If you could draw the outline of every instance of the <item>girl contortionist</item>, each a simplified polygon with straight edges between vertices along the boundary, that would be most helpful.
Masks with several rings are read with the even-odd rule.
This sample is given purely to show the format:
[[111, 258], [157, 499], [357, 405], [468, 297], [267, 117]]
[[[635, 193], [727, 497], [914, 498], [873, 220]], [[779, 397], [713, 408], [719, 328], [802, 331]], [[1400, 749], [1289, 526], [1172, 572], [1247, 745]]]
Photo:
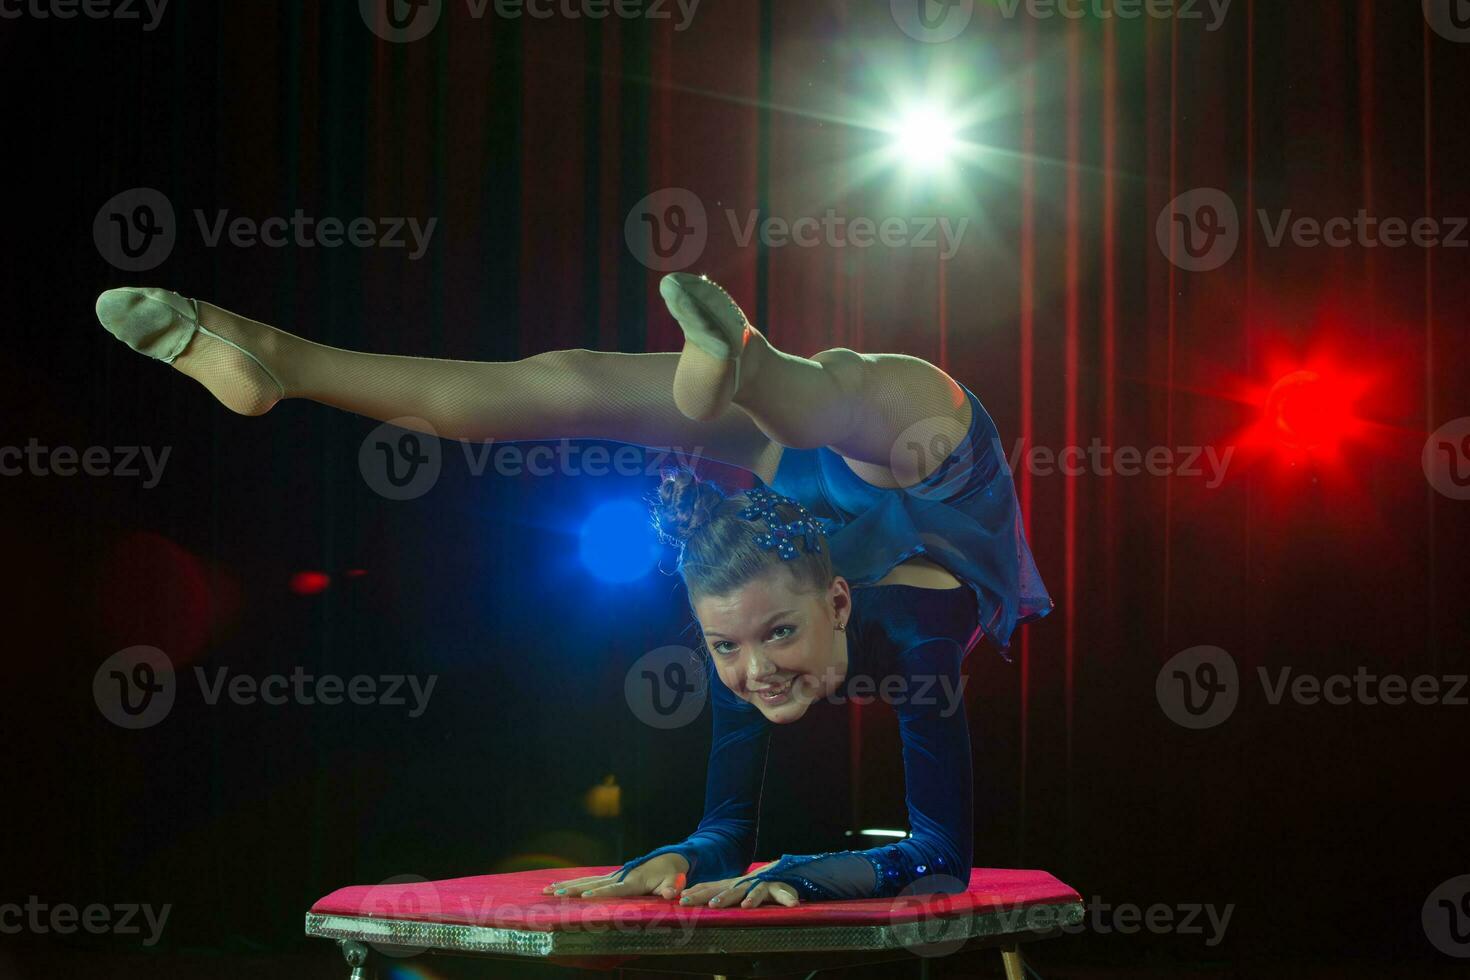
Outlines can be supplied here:
[[[1032, 560], [996, 428], [974, 393], [918, 357], [832, 349], [804, 358], [775, 349], [721, 288], [706, 278], [674, 273], [663, 280], [660, 291], [686, 337], [681, 353], [548, 352], [514, 362], [488, 363], [370, 354], [327, 347], [203, 302], [157, 288], [109, 289], [96, 302], [100, 322], [127, 345], [192, 377], [235, 413], [261, 415], [285, 398], [303, 398], [444, 438], [501, 441], [588, 438], [655, 447], [701, 447], [701, 455], [754, 472], [762, 486], [732, 494], [684, 469], [666, 471], [650, 505], [658, 532], [681, 550], [678, 564], [712, 667], [713, 736], [703, 818], [691, 836], [630, 861], [613, 874], [554, 883], [547, 892], [574, 897], [648, 895], [719, 907], [892, 896], [901, 891], [956, 891], [969, 881], [973, 832], [970, 740], [963, 705], [931, 693], [959, 689], [961, 661], [984, 635], [1004, 653], [1016, 626], [1043, 616], [1053, 607]], [[860, 676], [877, 691], [897, 691], [911, 836], [879, 848], [785, 857], [750, 874], [770, 725], [796, 723], [817, 699], [839, 696]]]

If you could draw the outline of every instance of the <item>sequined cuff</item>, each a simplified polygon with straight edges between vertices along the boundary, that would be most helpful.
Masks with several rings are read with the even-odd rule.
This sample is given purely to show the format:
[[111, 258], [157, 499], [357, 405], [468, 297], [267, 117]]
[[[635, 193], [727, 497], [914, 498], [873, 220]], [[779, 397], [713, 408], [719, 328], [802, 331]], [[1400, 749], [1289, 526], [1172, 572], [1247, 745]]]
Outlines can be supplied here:
[[[950, 884], [959, 880], [952, 877], [947, 860], [941, 855], [917, 859], [902, 847], [890, 846], [860, 851], [831, 852], [808, 856], [785, 855], [773, 866], [755, 876], [754, 880], [781, 882], [790, 886], [806, 901], [834, 901], [894, 897], [917, 881], [929, 879], [926, 883], [936, 892], [951, 891]], [[828, 867], [810, 867], [818, 862], [827, 862]]]
[[[816, 869], [805, 870], [811, 865], [825, 860], [835, 864], [842, 859], [868, 856], [853, 852], [828, 852], [806, 856], [785, 855], [774, 865], [754, 876], [753, 881], [777, 881], [791, 886], [803, 901], [842, 901], [873, 896], [880, 880], [873, 866], [874, 874], [870, 880], [866, 873], [826, 875], [815, 874]], [[874, 864], [869, 857], [868, 865]]]
[[827, 890], [809, 878], [793, 870], [803, 865], [826, 855], [819, 855], [803, 860], [796, 858], [791, 855], [784, 855], [776, 864], [753, 877], [752, 882], [762, 882], [771, 881], [786, 884], [796, 890], [801, 901], [831, 901], [836, 900]]

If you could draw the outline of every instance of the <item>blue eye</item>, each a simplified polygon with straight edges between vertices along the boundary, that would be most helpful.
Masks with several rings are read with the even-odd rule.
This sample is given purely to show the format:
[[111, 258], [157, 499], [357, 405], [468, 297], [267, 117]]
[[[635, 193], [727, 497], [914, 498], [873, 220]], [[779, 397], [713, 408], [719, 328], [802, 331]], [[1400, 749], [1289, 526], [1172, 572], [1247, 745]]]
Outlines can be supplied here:
[[[734, 653], [739, 645], [727, 640], [722, 640], [711, 643], [707, 641], [708, 648], [715, 654], [726, 655]], [[791, 625], [782, 625], [771, 629], [770, 640], [782, 640], [788, 638], [796, 632], [796, 627]]]

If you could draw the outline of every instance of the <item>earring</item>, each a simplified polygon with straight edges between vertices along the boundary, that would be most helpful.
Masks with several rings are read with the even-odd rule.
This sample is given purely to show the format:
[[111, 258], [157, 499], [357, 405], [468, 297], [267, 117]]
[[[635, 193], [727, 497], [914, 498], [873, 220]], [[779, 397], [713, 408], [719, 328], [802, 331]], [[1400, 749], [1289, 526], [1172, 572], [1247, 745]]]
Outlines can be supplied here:
[[845, 632], [846, 628], [846, 623], [840, 623], [835, 626], [836, 631]]

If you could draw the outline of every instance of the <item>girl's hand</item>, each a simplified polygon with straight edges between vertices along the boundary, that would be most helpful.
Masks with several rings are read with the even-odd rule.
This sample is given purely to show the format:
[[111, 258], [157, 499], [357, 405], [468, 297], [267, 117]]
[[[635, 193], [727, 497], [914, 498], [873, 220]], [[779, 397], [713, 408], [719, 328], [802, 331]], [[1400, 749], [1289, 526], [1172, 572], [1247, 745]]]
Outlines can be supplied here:
[[688, 868], [688, 861], [681, 855], [669, 853], [651, 859], [631, 870], [621, 882], [617, 880], [619, 872], [555, 882], [545, 887], [542, 893], [565, 897], [599, 898], [654, 895], [673, 900], [678, 896], [684, 884]]
[[773, 862], [755, 870], [746, 876], [702, 883], [685, 889], [681, 898], [681, 904], [706, 904], [715, 908], [739, 907], [744, 908], [755, 908], [766, 902], [773, 901], [787, 907], [795, 907], [799, 902], [799, 895], [791, 886], [778, 882], [758, 882], [753, 885], [749, 884], [754, 877], [777, 862]]

